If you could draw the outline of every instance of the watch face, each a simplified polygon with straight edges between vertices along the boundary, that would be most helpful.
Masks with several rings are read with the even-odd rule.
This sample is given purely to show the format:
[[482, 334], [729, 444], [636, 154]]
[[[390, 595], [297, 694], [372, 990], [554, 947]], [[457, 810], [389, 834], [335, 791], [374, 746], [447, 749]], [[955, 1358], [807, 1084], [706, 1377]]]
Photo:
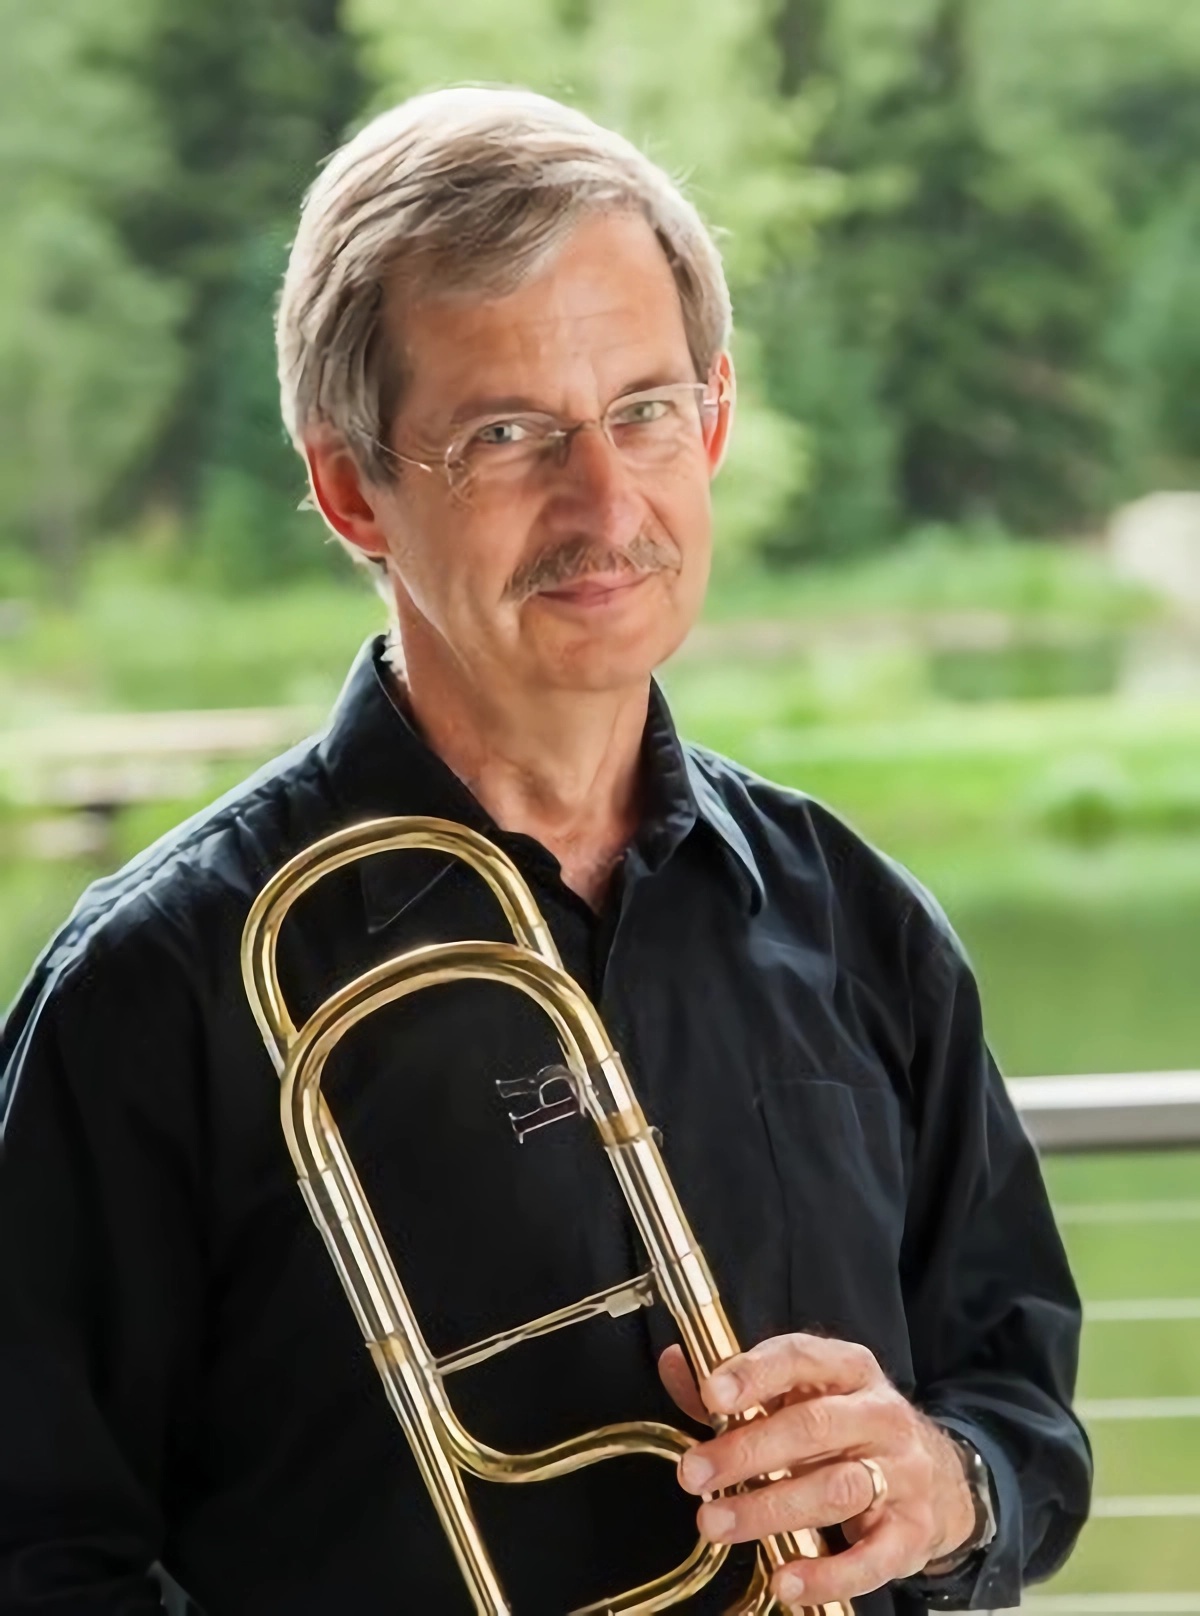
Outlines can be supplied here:
[[991, 1542], [996, 1532], [996, 1518], [992, 1492], [990, 1472], [986, 1463], [974, 1445], [965, 1439], [957, 1438], [964, 1456], [967, 1480], [975, 1500], [976, 1514], [976, 1526], [972, 1538], [975, 1547], [982, 1547]]

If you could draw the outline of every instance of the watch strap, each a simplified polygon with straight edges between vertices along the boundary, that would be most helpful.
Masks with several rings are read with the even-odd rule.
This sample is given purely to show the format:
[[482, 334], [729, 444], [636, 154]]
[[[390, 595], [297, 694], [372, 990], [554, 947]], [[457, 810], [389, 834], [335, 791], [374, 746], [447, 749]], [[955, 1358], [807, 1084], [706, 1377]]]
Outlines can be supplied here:
[[954, 1444], [963, 1467], [963, 1474], [973, 1501], [975, 1513], [974, 1525], [966, 1541], [953, 1551], [928, 1563], [920, 1574], [924, 1577], [946, 1576], [961, 1569], [970, 1559], [988, 1546], [996, 1535], [997, 1525], [990, 1472], [981, 1454], [969, 1440], [953, 1429], [936, 1422], [944, 1435]]

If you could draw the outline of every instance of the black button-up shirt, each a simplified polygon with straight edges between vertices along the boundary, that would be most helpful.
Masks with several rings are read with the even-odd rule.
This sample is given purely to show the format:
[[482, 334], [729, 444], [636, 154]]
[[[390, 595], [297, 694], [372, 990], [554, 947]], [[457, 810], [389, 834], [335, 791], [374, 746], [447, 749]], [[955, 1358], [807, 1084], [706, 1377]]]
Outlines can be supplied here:
[[[0, 1611], [133, 1616], [159, 1607], [150, 1565], [160, 1563], [211, 1616], [307, 1616], [471, 1609], [435, 1515], [297, 1186], [278, 1120], [279, 1089], [239, 979], [239, 938], [252, 897], [287, 856], [328, 831], [379, 814], [438, 814], [480, 828], [512, 856], [532, 886], [569, 970], [588, 991], [622, 1053], [743, 1345], [788, 1330], [816, 1330], [867, 1344], [902, 1391], [976, 1443], [992, 1470], [1000, 1534], [957, 1582], [899, 1585], [857, 1602], [864, 1616], [937, 1604], [1013, 1605], [1023, 1577], [1046, 1575], [1066, 1556], [1088, 1506], [1089, 1450], [1070, 1412], [1080, 1311], [1035, 1160], [985, 1046], [974, 980], [943, 915], [912, 880], [817, 803], [679, 740], [657, 689], [644, 741], [647, 814], [598, 917], [562, 883], [556, 861], [533, 839], [500, 831], [392, 702], [378, 643], [360, 656], [329, 727], [87, 893], [25, 985], [2, 1044], [0, 1209]], [[360, 1026], [332, 1058], [324, 1087], [432, 1349], [440, 1355], [617, 1281], [644, 1266], [630, 1217], [588, 1122], [568, 1118], [517, 1143], [498, 1086], [557, 1059], [551, 1028], [520, 996], [494, 985], [460, 982], [409, 998]], [[536, 1487], [470, 1484], [479, 1519], [516, 1612], [551, 1616], [659, 1574], [691, 1549], [695, 1506], [660, 1459], [629, 1457]], [[659, 1386], [654, 1363], [673, 1331], [662, 1307], [573, 1327], [453, 1376], [447, 1385], [469, 1429], [502, 1449], [531, 1449], [601, 1423], [641, 1417], [681, 1422]], [[426, 941], [506, 936], [496, 901], [465, 865], [412, 853], [384, 856], [330, 878], [292, 910], [279, 950], [284, 986], [297, 1019], [369, 963]], [[720, 1612], [746, 1580], [746, 1549], [688, 1610]]]

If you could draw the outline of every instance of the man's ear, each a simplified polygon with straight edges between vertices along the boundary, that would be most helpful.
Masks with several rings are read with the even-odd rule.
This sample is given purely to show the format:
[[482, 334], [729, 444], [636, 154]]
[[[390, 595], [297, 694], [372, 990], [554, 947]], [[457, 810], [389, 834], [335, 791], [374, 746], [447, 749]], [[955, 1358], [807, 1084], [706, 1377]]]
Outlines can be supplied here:
[[728, 351], [724, 351], [716, 358], [709, 378], [718, 385], [720, 399], [717, 416], [707, 442], [707, 454], [710, 470], [710, 477], [715, 477], [723, 464], [731, 436], [736, 404], [736, 377], [732, 357]]
[[368, 556], [386, 558], [389, 552], [386, 537], [376, 517], [380, 491], [367, 481], [344, 442], [336, 433], [318, 430], [305, 439], [304, 445], [312, 499], [331, 529], [344, 540]]

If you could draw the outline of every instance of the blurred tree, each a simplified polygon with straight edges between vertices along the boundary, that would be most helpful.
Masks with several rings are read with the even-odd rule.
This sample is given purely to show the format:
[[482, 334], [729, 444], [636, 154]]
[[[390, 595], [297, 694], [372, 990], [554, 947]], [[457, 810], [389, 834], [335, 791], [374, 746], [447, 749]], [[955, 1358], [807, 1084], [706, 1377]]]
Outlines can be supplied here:
[[1110, 393], [1117, 422], [1113, 471], [1105, 490], [1110, 503], [1161, 487], [1200, 486], [1200, 436], [1195, 413], [1200, 391], [1200, 338], [1195, 317], [1200, 220], [1194, 172], [1200, 145], [1200, 9], [1170, 0], [1059, 0], [1042, 7], [1029, 0], [995, 0], [980, 17], [984, 28], [983, 64], [988, 98], [997, 116], [1027, 151], [1055, 151], [1078, 183], [1091, 181], [1109, 199], [1115, 215], [1109, 254], [1113, 293], [1101, 337], [1111, 365]]
[[784, 97], [793, 97], [803, 90], [823, 65], [833, 0], [781, 0], [773, 22], [774, 39], [779, 53], [778, 89]]
[[303, 479], [277, 422], [269, 312], [299, 200], [320, 159], [364, 110], [430, 85], [467, 79], [527, 83], [585, 107], [680, 174], [721, 237], [737, 302], [740, 411], [733, 452], [716, 490], [726, 557], [757, 548], [781, 559], [868, 549], [923, 521], [991, 517], [1031, 533], [1080, 527], [1105, 499], [1200, 479], [1200, 341], [1195, 320], [1200, 208], [1192, 173], [1200, 132], [1200, 8], [1148, 0], [712, 0], [690, 14], [645, 0], [511, 0], [501, 13], [472, 0], [111, 0], [58, 0], [50, 7], [0, 0], [0, 177], [7, 227], [0, 241], [0, 547], [36, 555], [69, 588], [78, 554], [95, 532], [151, 504], [179, 512], [204, 576], [246, 583], [325, 562], [316, 524], [295, 517]]
[[1092, 134], [1107, 145], [1107, 168], [1119, 197], [1123, 216], [1135, 227], [1176, 194], [1193, 177], [1200, 148], [1200, 60], [1152, 59], [1133, 62], [1126, 60], [1120, 73], [1112, 72], [1089, 108]]
[[[1095, 366], [1096, 334], [1107, 294], [1105, 243], [1095, 220], [1060, 176], [1011, 158], [994, 144], [980, 118], [972, 80], [972, 0], [938, 0], [909, 72], [871, 107], [870, 125], [848, 134], [849, 148], [863, 141], [875, 160], [904, 166], [893, 206], [849, 219], [844, 236], [852, 299], [874, 295], [883, 330], [884, 394], [898, 431], [898, 488], [906, 515], [915, 521], [993, 516], [1021, 531], [1049, 532], [1093, 510], [1109, 438]], [[866, 267], [866, 284], [855, 287], [854, 259]]]
[[[274, 394], [270, 312], [300, 200], [324, 155], [342, 138], [367, 95], [353, 45], [341, 27], [339, 0], [147, 0], [147, 27], [120, 65], [147, 95], [167, 157], [154, 183], [112, 195], [111, 208], [134, 261], [181, 288], [185, 308], [182, 331], [187, 362], [139, 474], [139, 492], [189, 511], [200, 510], [210, 570], [243, 581], [279, 568], [321, 564], [321, 548], [312, 522], [298, 529], [293, 514], [304, 487], [299, 463], [284, 441]], [[243, 545], [259, 548], [262, 560], [234, 560]], [[235, 521], [246, 524], [236, 534], [218, 529]]]
[[1045, 532], [1078, 522], [1096, 507], [1109, 437], [1096, 356], [1107, 291], [1108, 243], [1087, 187], [1072, 189], [1061, 173], [1002, 149], [985, 125], [974, 84], [972, 0], [935, 0], [886, 71], [859, 72], [859, 39], [832, 8], [809, 2], [802, 77], [818, 73], [830, 92], [830, 113], [816, 146], [816, 159], [844, 177], [843, 209], [827, 228], [816, 261], [798, 264], [779, 277], [759, 305], [770, 338], [772, 398], [813, 425], [813, 478], [782, 541], [786, 553], [858, 550], [924, 521], [995, 519], [1023, 531]]
[[1118, 429], [1111, 493], [1116, 501], [1161, 488], [1200, 488], [1200, 220], [1200, 186], [1195, 173], [1200, 147], [1200, 39], [1193, 54], [1175, 57], [1148, 40], [1107, 73], [1083, 120], [1104, 155], [1104, 168], [1120, 207], [1126, 238], [1119, 292], [1107, 339], [1116, 379], [1114, 394]]
[[1112, 324], [1111, 349], [1120, 385], [1116, 391], [1118, 431], [1114, 497], [1131, 498], [1158, 488], [1200, 488], [1200, 254], [1200, 184], [1193, 178], [1175, 199], [1162, 203], [1138, 238], [1124, 297]]
[[151, 437], [179, 366], [172, 334], [179, 309], [173, 291], [130, 265], [104, 224], [85, 211], [48, 197], [41, 206], [25, 211], [7, 237], [0, 279], [0, 501], [16, 537], [33, 543], [49, 576], [63, 597], [74, 595], [88, 523], [131, 459]]
[[[825, 185], [834, 207], [814, 253], [808, 243], [777, 266], [754, 288], [744, 306], [745, 317], [763, 336], [769, 400], [806, 428], [809, 456], [808, 477], [792, 498], [784, 519], [763, 540], [766, 557], [787, 563], [802, 555], [848, 555], [878, 546], [895, 532], [894, 431], [883, 407], [878, 355], [848, 329], [834, 277], [823, 272], [826, 239], [834, 240], [852, 199], [844, 170], [840, 189]], [[779, 91], [786, 99], [806, 95], [822, 123], [811, 156], [828, 177], [837, 170], [829, 137], [841, 92], [833, 59], [835, 0], [782, 0], [774, 19]]]
[[[513, 0], [501, 11], [474, 6], [447, 8], [441, 0], [411, 0], [401, 9], [386, 0], [347, 0], [384, 104], [432, 85], [476, 81], [522, 84], [580, 106], [600, 121], [625, 133], [671, 172], [681, 176], [701, 211], [718, 231], [736, 301], [760, 279], [767, 267], [810, 235], [814, 222], [828, 206], [825, 183], [804, 161], [813, 128], [812, 112], [802, 95], [783, 100], [776, 91], [778, 60], [771, 29], [776, 0], [709, 0], [685, 27], [677, 7], [636, 0]], [[729, 461], [716, 486], [722, 564], [733, 562], [775, 530], [807, 474], [806, 434], [801, 423], [766, 404], [760, 377], [763, 359], [752, 329], [738, 339], [739, 417]]]
[[99, 507], [153, 433], [178, 369], [178, 301], [170, 284], [133, 263], [103, 212], [100, 199], [114, 186], [146, 183], [155, 160], [144, 108], [135, 96], [117, 94], [97, 55], [126, 40], [134, 20], [128, 13], [96, 15], [84, 0], [68, 0], [46, 9], [0, 0], [0, 28], [6, 43], [0, 59], [0, 194], [4, 199], [5, 229], [0, 238], [0, 547], [8, 551], [33, 550], [61, 593], [73, 592], [82, 545]]
[[897, 427], [884, 405], [882, 369], [878, 352], [850, 330], [837, 285], [820, 258], [773, 275], [750, 294], [746, 317], [764, 335], [765, 377], [771, 403], [805, 427], [809, 463], [807, 479], [795, 492], [783, 517], [761, 541], [768, 560], [786, 565], [802, 557], [847, 557], [879, 547], [898, 535], [900, 522], [895, 485]]
[[199, 573], [208, 583], [241, 588], [264, 587], [281, 577], [328, 567], [343, 575], [342, 551], [330, 549], [323, 524], [299, 510], [305, 485], [302, 465], [281, 426], [271, 312], [288, 253], [283, 235], [260, 233], [246, 239], [230, 285], [213, 320], [211, 364], [216, 378], [205, 438], [207, 452], [197, 502], [194, 543]]

